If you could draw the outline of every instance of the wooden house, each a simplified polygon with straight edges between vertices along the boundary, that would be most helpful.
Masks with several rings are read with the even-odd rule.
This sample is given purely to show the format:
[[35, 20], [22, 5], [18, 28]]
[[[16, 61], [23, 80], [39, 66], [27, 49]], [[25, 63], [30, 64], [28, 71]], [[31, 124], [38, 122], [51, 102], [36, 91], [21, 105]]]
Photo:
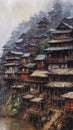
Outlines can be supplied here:
[[[41, 94], [46, 94], [46, 92], [44, 93], [43, 88], [44, 84], [47, 82], [48, 76], [48, 71], [40, 70], [35, 70], [30, 76], [30, 83], [31, 81], [30, 87], [30, 91], [33, 92], [33, 94], [35, 89], [36, 96], [37, 95]], [[31, 90], [32, 90], [33, 91], [31, 91]]]
[[37, 24], [38, 29], [40, 29], [42, 31], [47, 30], [47, 29], [50, 24], [49, 20], [47, 18], [43, 17], [42, 20], [40, 20]]
[[20, 62], [21, 64], [26, 65], [26, 64], [31, 62], [31, 57], [32, 59], [31, 53], [24, 53], [21, 57]]
[[68, 113], [67, 117], [68, 116], [71, 114], [73, 118], [73, 91], [70, 92], [66, 93], [61, 96], [65, 99], [65, 101], [64, 110], [67, 111], [68, 111], [67, 115]]
[[73, 48], [72, 44], [73, 38], [72, 36], [73, 32], [72, 27], [67, 24], [63, 22], [61, 22], [55, 29], [51, 29], [50, 32], [51, 39], [48, 41], [48, 47], [44, 49], [44, 50], [47, 55], [47, 61], [48, 69], [51, 69], [56, 67], [57, 68], [63, 68], [61, 67], [66, 68], [72, 66], [70, 62], [71, 61], [72, 63], [72, 60], [71, 60], [73, 56], [72, 50]]
[[18, 69], [18, 74], [20, 78], [26, 81], [27, 80], [29, 80], [29, 75], [34, 71], [36, 67], [36, 63], [30, 63], [32, 62], [29, 63], [20, 65]]
[[51, 106], [49, 107], [53, 107], [54, 109], [54, 107], [58, 109], [63, 109], [64, 105], [64, 100], [65, 102], [64, 98], [61, 98], [60, 95], [65, 94], [63, 93], [68, 92], [72, 90], [73, 86], [73, 82], [57, 81], [51, 81], [49, 82], [44, 86], [47, 92], [48, 101], [51, 102]]
[[13, 83], [15, 84], [11, 86], [12, 91], [12, 95], [20, 95], [21, 96], [25, 94], [29, 91], [29, 84], [28, 83], [24, 83], [20, 82], [22, 83], [16, 82], [18, 83]]
[[20, 56], [24, 53], [21, 52], [9, 51], [5, 57], [6, 63], [4, 64], [5, 72], [5, 78], [15, 78], [18, 71], [19, 62]]
[[45, 67], [46, 56], [44, 54], [40, 54], [36, 56], [34, 60], [35, 61], [37, 65], [37, 69], [44, 69]]
[[68, 129], [73, 129], [73, 91], [69, 91], [71, 92], [65, 93], [64, 95], [60, 96], [65, 99], [64, 110], [65, 118], [65, 122]]
[[44, 98], [40, 97], [33, 97], [30, 101], [30, 106], [27, 110], [27, 111], [29, 115], [30, 122], [36, 127], [38, 127], [38, 128], [43, 126], [45, 123], [46, 121], [47, 123], [48, 111], [46, 109], [46, 102]]
[[32, 94], [28, 93], [24, 95], [23, 94], [22, 100], [23, 98], [24, 108], [29, 108], [31, 104], [30, 105], [30, 100], [35, 96]]

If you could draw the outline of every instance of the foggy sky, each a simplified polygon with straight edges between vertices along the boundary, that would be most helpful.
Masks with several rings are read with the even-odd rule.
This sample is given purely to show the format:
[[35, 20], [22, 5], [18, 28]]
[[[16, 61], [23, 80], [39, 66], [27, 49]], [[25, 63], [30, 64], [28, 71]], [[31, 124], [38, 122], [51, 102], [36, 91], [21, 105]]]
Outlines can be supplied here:
[[[38, 14], [40, 10], [41, 12], [43, 9], [43, 11], [47, 9], [47, 6], [50, 9], [52, 6], [53, 0], [0, 0], [0, 51], [2, 50], [2, 46], [5, 44], [9, 37], [12, 31], [22, 20], [26, 20], [25, 21], [29, 20], [29, 18], [35, 14]], [[67, 2], [69, 0], [63, 0], [63, 2]], [[73, 3], [73, 0], [71, 0], [72, 1]], [[48, 6], [47, 5], [48, 3]]]

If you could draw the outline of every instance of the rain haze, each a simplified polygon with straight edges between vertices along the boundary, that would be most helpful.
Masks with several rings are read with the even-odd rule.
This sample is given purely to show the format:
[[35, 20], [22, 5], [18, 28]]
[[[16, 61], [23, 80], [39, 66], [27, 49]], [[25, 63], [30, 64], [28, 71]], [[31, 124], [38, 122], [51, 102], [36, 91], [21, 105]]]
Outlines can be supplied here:
[[[30, 17], [34, 16], [35, 14], [39, 14], [40, 11], [46, 11], [48, 7], [48, 11], [49, 10], [52, 8], [52, 4], [54, 0], [0, 0], [0, 52], [1, 52], [3, 45], [7, 43], [6, 42], [8, 39], [11, 33], [20, 22], [22, 22], [22, 20], [27, 21], [31, 18]], [[69, 0], [63, 0], [63, 2], [67, 2]], [[73, 3], [73, 0], [70, 1]]]

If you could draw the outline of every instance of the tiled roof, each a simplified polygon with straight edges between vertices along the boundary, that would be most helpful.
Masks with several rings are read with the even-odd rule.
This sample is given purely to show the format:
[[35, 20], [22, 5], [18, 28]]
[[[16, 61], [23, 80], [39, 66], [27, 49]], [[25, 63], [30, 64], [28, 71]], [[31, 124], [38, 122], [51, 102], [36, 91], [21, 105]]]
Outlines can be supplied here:
[[30, 101], [35, 102], [40, 102], [44, 99], [40, 97], [35, 97], [37, 98], [34, 98]]
[[21, 43], [23, 40], [23, 38], [21, 38], [19, 39], [14, 43]]
[[28, 68], [33, 68], [36, 64], [37, 63], [29, 63], [24, 66]]
[[32, 53], [25, 53], [20, 57], [29, 57], [31, 54]]
[[45, 85], [48, 87], [52, 87], [53, 88], [57, 87], [58, 88], [62, 88], [67, 87], [65, 88], [72, 87], [73, 87], [73, 83], [71, 82], [61, 82], [57, 81], [53, 81]]
[[60, 43], [65, 42], [69, 42], [73, 41], [73, 38], [68, 38], [70, 39], [64, 39], [56, 40], [52, 39], [54, 40], [49, 40], [48, 43]]
[[36, 61], [40, 60], [38, 61], [42, 60], [45, 60], [46, 56], [44, 55], [37, 55], [34, 60]]
[[35, 71], [29, 76], [34, 77], [42, 77], [43, 78], [48, 77], [48, 71], [41, 70], [37, 70]]
[[73, 17], [68, 17], [64, 19], [64, 23], [65, 23], [71, 27], [73, 30]]
[[61, 96], [64, 98], [73, 99], [73, 92], [69, 92], [63, 95]]
[[7, 63], [3, 65], [8, 66], [16, 66], [20, 64], [15, 63]]
[[59, 34], [57, 33], [64, 34], [62, 33], [66, 34], [64, 33], [69, 33], [73, 31], [71, 29], [65, 30], [60, 30], [54, 29], [50, 29], [50, 32], [56, 34], [54, 33]]
[[22, 88], [20, 89], [24, 88], [24, 84], [22, 85], [15, 85], [10, 87], [19, 89]]
[[31, 99], [35, 96], [34, 95], [30, 94], [25, 94], [27, 95], [23, 96], [23, 99]]
[[24, 53], [15, 51], [9, 51], [13, 54], [18, 55], [22, 55]]
[[43, 50], [46, 51], [56, 51], [65, 50], [69, 50], [73, 49], [73, 46], [68, 46], [70, 47], [50, 47]]
[[48, 74], [49, 74], [62, 75], [73, 75], [73, 69], [53, 69], [49, 71], [48, 70]]

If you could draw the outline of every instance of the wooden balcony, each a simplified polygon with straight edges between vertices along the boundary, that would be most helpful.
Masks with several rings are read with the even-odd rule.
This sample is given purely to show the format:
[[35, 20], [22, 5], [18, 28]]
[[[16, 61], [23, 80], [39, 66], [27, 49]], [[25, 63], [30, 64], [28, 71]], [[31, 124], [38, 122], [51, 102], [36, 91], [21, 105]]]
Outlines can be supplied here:
[[9, 60], [15, 60], [13, 59], [19, 60], [21, 58], [18, 57], [8, 56], [4, 59]]
[[60, 58], [49, 58], [47, 59], [47, 63], [67, 63], [68, 61], [72, 61], [73, 59], [73, 55], [72, 57]]
[[49, 58], [47, 61], [47, 63], [66, 63], [68, 61], [66, 59], [62, 58]]
[[71, 37], [70, 36], [66, 34], [67, 35], [61, 34], [60, 36], [56, 36], [55, 35], [54, 40], [60, 40], [71, 39]]
[[34, 80], [30, 79], [26, 80], [21, 78], [22, 77], [18, 77], [18, 78], [20, 81], [24, 81], [26, 83], [46, 83], [46, 81], [40, 80]]
[[8, 56], [4, 59], [9, 60], [13, 59], [15, 58], [10, 56], [9, 58]]
[[7, 70], [6, 69], [5, 74], [12, 74], [17, 73], [17, 71], [11, 70]]
[[4, 75], [3, 78], [6, 79], [17, 79], [17, 76], [16, 75], [12, 75], [8, 76], [9, 75]]

